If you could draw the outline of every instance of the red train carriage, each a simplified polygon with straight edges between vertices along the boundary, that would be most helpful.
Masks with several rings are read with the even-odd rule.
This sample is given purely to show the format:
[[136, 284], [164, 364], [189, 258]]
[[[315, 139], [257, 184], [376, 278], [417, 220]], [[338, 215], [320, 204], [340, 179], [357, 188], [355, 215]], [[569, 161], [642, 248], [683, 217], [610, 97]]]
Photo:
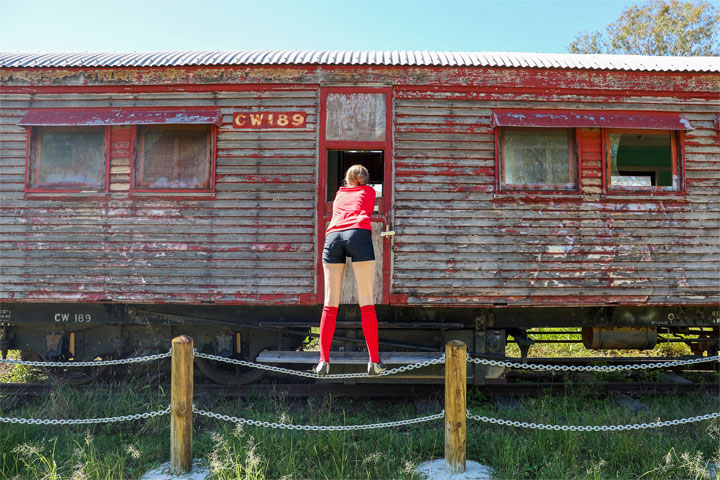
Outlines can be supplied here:
[[[346, 166], [363, 162], [378, 193], [373, 219], [382, 351], [439, 351], [448, 339], [463, 339], [474, 353], [503, 355], [508, 332], [527, 349], [526, 330], [537, 326], [582, 327], [585, 344], [594, 347], [644, 348], [673, 333], [693, 333], [690, 345], [696, 353], [717, 352], [720, 255], [720, 63], [717, 58], [698, 58], [411, 52], [208, 52], [0, 54], [0, 191], [1, 350], [22, 349], [28, 358], [75, 359], [130, 356], [166, 349], [172, 335], [190, 333], [202, 351], [251, 360], [269, 348], [294, 357], [318, 318], [323, 289], [319, 255], [334, 196]], [[335, 348], [362, 349], [353, 281], [348, 273]], [[254, 372], [228, 371], [207, 363], [200, 365], [215, 380], [240, 384], [257, 378]], [[494, 372], [474, 372], [477, 383]]]

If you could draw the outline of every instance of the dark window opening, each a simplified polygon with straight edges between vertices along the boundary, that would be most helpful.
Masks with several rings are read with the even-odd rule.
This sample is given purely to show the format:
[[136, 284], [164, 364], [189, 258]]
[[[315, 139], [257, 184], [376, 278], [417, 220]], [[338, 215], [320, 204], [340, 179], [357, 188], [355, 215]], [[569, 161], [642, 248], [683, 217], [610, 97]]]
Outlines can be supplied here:
[[329, 150], [327, 153], [327, 176], [326, 201], [331, 202], [334, 200], [337, 190], [344, 185], [344, 177], [345, 173], [349, 167], [356, 164], [360, 164], [364, 166], [368, 169], [369, 177], [368, 185], [374, 188], [376, 192], [376, 212], [383, 194], [384, 180], [384, 152], [381, 150], [364, 151], [358, 150]]
[[677, 170], [671, 133], [610, 133], [608, 137], [609, 151], [609, 185], [623, 187], [668, 187], [677, 188]]
[[208, 125], [198, 127], [146, 127], [138, 128], [138, 152], [134, 175], [134, 188], [149, 189], [209, 189], [211, 181], [211, 131]]
[[28, 187], [33, 188], [63, 189], [67, 190], [82, 189], [100, 190], [105, 188], [106, 156], [105, 127], [34, 127], [32, 131], [28, 179]]

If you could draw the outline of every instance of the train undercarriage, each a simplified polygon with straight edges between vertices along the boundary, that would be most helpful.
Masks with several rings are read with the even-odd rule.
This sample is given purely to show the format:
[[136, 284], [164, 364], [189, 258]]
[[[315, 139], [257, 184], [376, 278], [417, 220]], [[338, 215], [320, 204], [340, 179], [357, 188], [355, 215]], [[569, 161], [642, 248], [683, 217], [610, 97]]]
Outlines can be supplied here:
[[[5, 304], [0, 307], [0, 350], [4, 358], [10, 350], [19, 350], [23, 359], [64, 362], [139, 357], [168, 351], [171, 339], [179, 335], [191, 335], [197, 351], [224, 357], [275, 364], [308, 370], [317, 358], [315, 328], [320, 315], [320, 306], [258, 306], [95, 304]], [[588, 349], [651, 349], [662, 342], [687, 344], [694, 355], [717, 355], [720, 345], [720, 313], [717, 306], [649, 306], [562, 308], [404, 307], [379, 305], [380, 351], [392, 367], [439, 355], [449, 340], [463, 340], [473, 355], [504, 360], [509, 344], [515, 343], [522, 359], [532, 356], [533, 345], [556, 342], [581, 343]], [[332, 350], [338, 358], [333, 364], [333, 373], [361, 372], [366, 361], [358, 306], [341, 306]], [[201, 373], [216, 382], [227, 385], [241, 385], [260, 381], [265, 371], [197, 358], [196, 365]], [[48, 368], [48, 374], [71, 383], [84, 383], [100, 377], [112, 369], [108, 367]], [[392, 378], [396, 382], [417, 383], [441, 381], [443, 370], [437, 365]], [[473, 365], [468, 370], [468, 379], [476, 384], [502, 381], [504, 368]], [[537, 328], [557, 328], [538, 339]]]

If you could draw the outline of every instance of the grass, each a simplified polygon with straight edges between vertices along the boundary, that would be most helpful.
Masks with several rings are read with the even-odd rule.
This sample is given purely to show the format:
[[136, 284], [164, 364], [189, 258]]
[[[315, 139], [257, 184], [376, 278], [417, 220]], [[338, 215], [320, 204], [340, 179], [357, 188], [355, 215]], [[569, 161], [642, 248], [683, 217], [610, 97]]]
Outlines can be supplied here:
[[[720, 479], [716, 466], [720, 464], [720, 419], [649, 430], [618, 432], [554, 432], [491, 425], [468, 420], [467, 458], [492, 467], [498, 479], [575, 478], [600, 479]], [[195, 415], [194, 457], [201, 459], [217, 479], [417, 479], [414, 469], [421, 462], [444, 457], [443, 421], [387, 429], [346, 432], [302, 432], [241, 426]], [[101, 425], [55, 426], [0, 424], [0, 479], [137, 479], [145, 472], [169, 460], [169, 417]], [[520, 399], [510, 408], [468, 388], [468, 408], [475, 414], [526, 422], [577, 425], [603, 425], [641, 423], [681, 418], [720, 411], [720, 400], [714, 396], [637, 396], [640, 409], [628, 409], [608, 398], [597, 398], [576, 387], [567, 397], [542, 396]], [[403, 400], [353, 399], [328, 397], [303, 399], [269, 396], [226, 399], [207, 396], [196, 399], [199, 408], [229, 415], [272, 422], [319, 425], [351, 425], [391, 421], [438, 413], [444, 407], [441, 396]], [[158, 410], [168, 405], [170, 393], [139, 379], [127, 382], [99, 383], [88, 391], [65, 385], [54, 390], [52, 396], [39, 398], [0, 397], [0, 416], [31, 418], [84, 418], [112, 416]], [[42, 372], [22, 367], [0, 369], [0, 381], [44, 381]], [[576, 350], [532, 352], [534, 356], [567, 356], [581, 354]]]
[[[168, 435], [167, 417], [122, 423], [95, 425], [46, 426], [0, 424], [0, 479], [100, 479], [137, 478], [156, 462], [153, 458], [165, 455], [167, 449], [160, 440]], [[49, 397], [18, 402], [0, 402], [0, 415], [6, 417], [65, 419], [115, 416], [162, 409], [168, 402], [166, 393], [147, 385], [101, 385], [95, 389], [80, 391], [72, 387], [58, 387]]]
[[[490, 425], [468, 420], [467, 458], [495, 468], [497, 478], [542, 478], [703, 479], [711, 463], [720, 464], [720, 421], [715, 420], [651, 430], [620, 432], [551, 432]], [[202, 459], [216, 479], [415, 479], [414, 468], [420, 462], [444, 456], [443, 421], [389, 429], [348, 432], [301, 432], [241, 426], [195, 415], [194, 457]], [[0, 425], [0, 479], [133, 479], [169, 459], [169, 420], [167, 416], [145, 420], [92, 426], [58, 426]], [[584, 396], [553, 397], [543, 396], [518, 400], [519, 408], [503, 409], [471, 388], [467, 398], [471, 413], [526, 422], [589, 425], [636, 423], [688, 417], [720, 410], [720, 400], [714, 397], [668, 396], [637, 397], [647, 407], [635, 413], [614, 404], [611, 398]], [[381, 400], [330, 398], [296, 399], [264, 396], [229, 400], [210, 397], [197, 399], [199, 408], [245, 418], [286, 423], [324, 425], [373, 423], [428, 415], [443, 410], [442, 399], [437, 397], [409, 400]], [[36, 399], [8, 408], [0, 406], [0, 416], [35, 418], [84, 418], [126, 414], [162, 409], [169, 401], [168, 393], [142, 383], [125, 382], [80, 392], [72, 387], [60, 387], [49, 397]]]

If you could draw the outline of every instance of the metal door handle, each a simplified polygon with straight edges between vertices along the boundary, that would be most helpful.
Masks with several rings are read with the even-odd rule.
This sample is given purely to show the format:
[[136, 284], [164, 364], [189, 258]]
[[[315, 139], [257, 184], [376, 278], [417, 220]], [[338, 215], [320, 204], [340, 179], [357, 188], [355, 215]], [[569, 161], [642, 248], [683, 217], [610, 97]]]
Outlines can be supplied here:
[[387, 236], [393, 236], [395, 235], [395, 231], [391, 231], [389, 225], [386, 225], [386, 230], [380, 234], [384, 237]]

